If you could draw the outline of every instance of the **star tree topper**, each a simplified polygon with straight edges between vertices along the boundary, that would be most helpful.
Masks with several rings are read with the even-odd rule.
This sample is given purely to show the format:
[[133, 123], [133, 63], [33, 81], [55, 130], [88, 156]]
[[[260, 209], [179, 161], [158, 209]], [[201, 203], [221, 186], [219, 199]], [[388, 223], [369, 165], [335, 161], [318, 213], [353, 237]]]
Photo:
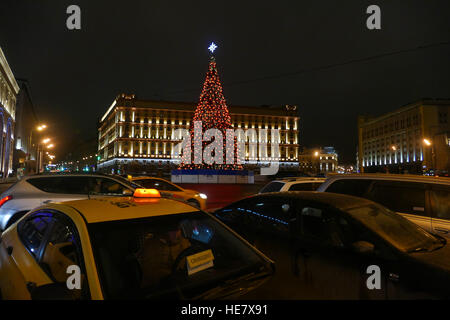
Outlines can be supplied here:
[[214, 52], [217, 47], [217, 46], [213, 41], [208, 48], [211, 52], [212, 53]]

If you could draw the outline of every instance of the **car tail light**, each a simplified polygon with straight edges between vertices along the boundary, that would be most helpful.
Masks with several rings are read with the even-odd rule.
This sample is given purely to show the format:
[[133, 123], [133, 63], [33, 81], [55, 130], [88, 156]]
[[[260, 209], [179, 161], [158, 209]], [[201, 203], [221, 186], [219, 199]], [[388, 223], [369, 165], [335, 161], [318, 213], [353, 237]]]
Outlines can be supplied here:
[[5, 203], [13, 198], [12, 195], [9, 195], [5, 197], [0, 200], [0, 207], [2, 207]]

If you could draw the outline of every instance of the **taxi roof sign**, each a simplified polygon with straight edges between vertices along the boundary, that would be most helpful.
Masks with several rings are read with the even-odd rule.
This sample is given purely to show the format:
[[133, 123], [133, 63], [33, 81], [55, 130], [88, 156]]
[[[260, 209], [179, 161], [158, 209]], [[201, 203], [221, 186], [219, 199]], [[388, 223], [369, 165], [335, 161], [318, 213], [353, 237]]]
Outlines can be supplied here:
[[141, 188], [137, 188], [134, 193], [133, 196], [133, 197], [140, 198], [161, 198], [160, 192], [156, 189], [149, 189]]

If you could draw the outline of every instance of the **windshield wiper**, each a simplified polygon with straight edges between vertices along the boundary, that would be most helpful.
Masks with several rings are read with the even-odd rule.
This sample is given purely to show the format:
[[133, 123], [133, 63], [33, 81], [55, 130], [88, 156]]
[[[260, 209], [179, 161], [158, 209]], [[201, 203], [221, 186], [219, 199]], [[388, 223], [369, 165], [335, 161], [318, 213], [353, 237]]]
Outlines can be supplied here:
[[407, 253], [412, 253], [421, 252], [425, 251], [428, 252], [428, 249], [422, 247], [418, 247], [407, 251]]
[[[268, 278], [272, 274], [269, 272], [261, 272], [259, 273], [252, 273], [233, 280], [224, 280], [221, 284], [216, 287], [205, 292], [195, 297], [194, 299], [213, 299], [223, 298], [227, 296], [233, 295], [240, 292], [245, 292], [249, 291], [249, 288], [253, 286], [257, 282], [261, 282]], [[239, 284], [245, 283], [248, 284], [244, 287]]]

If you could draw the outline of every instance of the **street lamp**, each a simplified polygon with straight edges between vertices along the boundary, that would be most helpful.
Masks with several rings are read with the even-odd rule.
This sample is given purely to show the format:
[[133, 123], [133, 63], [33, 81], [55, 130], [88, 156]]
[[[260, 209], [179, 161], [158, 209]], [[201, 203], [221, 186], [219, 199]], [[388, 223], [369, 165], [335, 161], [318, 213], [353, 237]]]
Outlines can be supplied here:
[[431, 140], [431, 139], [424, 138], [423, 141], [423, 142], [427, 147], [431, 146], [432, 158], [432, 163], [433, 169], [436, 169], [435, 161], [435, 157], [434, 146]]
[[[33, 137], [33, 131], [36, 130], [37, 132], [41, 132], [48, 128], [46, 124], [41, 124], [30, 130], [30, 142], [29, 149], [30, 147], [29, 154], [29, 160], [31, 160], [31, 152]], [[38, 141], [36, 148], [36, 173], [39, 173], [40, 163], [42, 160], [42, 156], [40, 153], [40, 144]]]
[[319, 151], [315, 151], [313, 155], [314, 155], [314, 157], [318, 159], [314, 160], [316, 175], [317, 174], [319, 173], [319, 160], [318, 162], [319, 155]]

